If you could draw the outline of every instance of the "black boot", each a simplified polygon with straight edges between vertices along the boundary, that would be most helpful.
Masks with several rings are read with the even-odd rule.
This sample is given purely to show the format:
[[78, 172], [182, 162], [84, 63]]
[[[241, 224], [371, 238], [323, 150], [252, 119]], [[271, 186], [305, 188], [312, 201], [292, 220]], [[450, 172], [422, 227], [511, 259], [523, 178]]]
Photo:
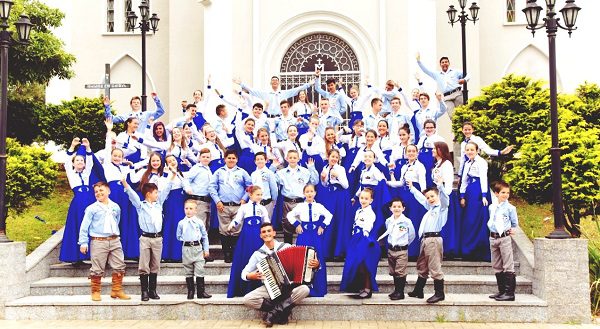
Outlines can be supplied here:
[[424, 294], [423, 290], [427, 280], [428, 279], [418, 276], [418, 278], [413, 290], [413, 291], [408, 293], [408, 296], [422, 299], [423, 297], [424, 299]]
[[434, 295], [427, 299], [427, 303], [436, 303], [445, 299], [444, 288], [444, 281], [443, 279], [441, 280], [434, 280], [434, 291], [435, 291]]
[[221, 241], [222, 249], [224, 257], [224, 262], [227, 263], [231, 263], [232, 261], [232, 256], [230, 252], [230, 245], [229, 241], [230, 241], [229, 237], [224, 235], [221, 235]]
[[149, 276], [148, 295], [150, 299], [156, 299], [156, 300], [160, 299], [156, 291], [157, 287], [157, 273], [150, 273]]
[[404, 289], [406, 281], [406, 277], [400, 277], [396, 276], [395, 275], [394, 280], [395, 289], [393, 293], [389, 295], [390, 299], [393, 300], [397, 300], [404, 299], [405, 297], [404, 293]]
[[259, 309], [259, 310], [264, 312], [268, 312], [272, 311], [275, 305], [273, 304], [272, 300], [267, 298], [263, 298], [263, 301], [261, 306]]
[[494, 299], [504, 294], [505, 290], [505, 279], [504, 272], [500, 272], [495, 274], [497, 283], [498, 291], [498, 293], [490, 295], [489, 294], [489, 298]]
[[141, 287], [141, 301], [148, 301], [149, 299], [148, 289], [149, 283], [149, 275], [147, 274], [140, 274], [139, 276]]
[[505, 280], [505, 292], [501, 295], [495, 298], [495, 300], [500, 301], [514, 301], [515, 299], [515, 294], [514, 294], [516, 286], [516, 274], [513, 272], [504, 272]]
[[196, 286], [197, 294], [197, 298], [201, 299], [204, 298], [211, 298], [212, 296], [205, 292], [205, 284], [204, 277], [196, 277], [196, 282], [197, 288]]
[[274, 323], [280, 323], [288, 320], [281, 317], [285, 315], [284, 310], [292, 306], [293, 305], [291, 297], [285, 299], [280, 303], [276, 304], [272, 310], [266, 313], [263, 319], [264, 324], [268, 327], [272, 327]]
[[186, 277], [186, 282], [188, 294], [187, 292], [187, 299], [190, 300], [194, 299], [195, 291], [194, 277]]

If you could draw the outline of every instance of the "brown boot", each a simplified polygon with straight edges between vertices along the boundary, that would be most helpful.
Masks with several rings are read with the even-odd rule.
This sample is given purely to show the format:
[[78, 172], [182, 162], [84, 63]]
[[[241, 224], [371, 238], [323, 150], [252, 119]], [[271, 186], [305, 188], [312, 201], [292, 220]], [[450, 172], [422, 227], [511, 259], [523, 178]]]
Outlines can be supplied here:
[[118, 298], [123, 300], [127, 300], [131, 299], [130, 296], [126, 295], [123, 290], [122, 287], [122, 283], [124, 275], [124, 272], [113, 272], [112, 275], [112, 283], [111, 298]]
[[90, 277], [91, 281], [91, 297], [92, 301], [101, 301], [101, 276], [92, 276]]

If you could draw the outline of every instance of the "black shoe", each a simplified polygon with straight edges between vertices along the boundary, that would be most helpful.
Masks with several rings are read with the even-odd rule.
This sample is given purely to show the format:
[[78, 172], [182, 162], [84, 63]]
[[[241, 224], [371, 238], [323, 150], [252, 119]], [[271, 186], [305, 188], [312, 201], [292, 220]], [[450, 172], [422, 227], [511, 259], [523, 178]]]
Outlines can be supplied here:
[[445, 299], [444, 288], [444, 281], [443, 279], [441, 280], [434, 280], [434, 288], [435, 292], [434, 295], [427, 299], [427, 303], [436, 303]]
[[195, 292], [195, 288], [194, 277], [186, 277], [187, 293], [187, 299], [190, 300], [194, 299]]
[[357, 295], [353, 295], [352, 298], [357, 299], [367, 299], [372, 297], [372, 290], [369, 290], [368, 292], [365, 290], [360, 291]]
[[209, 262], [213, 262], [214, 260], [215, 259], [211, 256], [209, 256], [205, 258], [205, 262], [207, 263]]
[[266, 327], [272, 327], [276, 323], [283, 321], [283, 316], [287, 317], [285, 311], [288, 308], [293, 307], [291, 296], [287, 298], [280, 303], [276, 304], [273, 309], [265, 314], [263, 318], [263, 321]]
[[390, 299], [393, 300], [400, 300], [405, 298], [404, 291], [404, 289], [406, 281], [406, 277], [394, 277], [394, 281], [395, 289], [393, 293], [389, 295]]
[[196, 277], [197, 298], [201, 299], [205, 298], [210, 298], [213, 296], [205, 292], [205, 284], [204, 277]]
[[154, 299], [156, 300], [160, 299], [156, 291], [157, 285], [157, 273], [151, 273], [150, 275], [149, 273], [149, 278], [148, 295], [150, 299]]
[[333, 257], [333, 262], [344, 262], [345, 258], [344, 256], [337, 256]]
[[147, 274], [140, 274], [139, 276], [141, 287], [141, 301], [148, 301], [149, 299], [148, 291], [149, 283], [149, 275]]
[[498, 288], [498, 293], [490, 295], [489, 294], [489, 298], [494, 299], [504, 294], [505, 292], [505, 279], [504, 272], [500, 272], [495, 274]]
[[270, 298], [263, 298], [263, 301], [259, 310], [265, 312], [269, 312], [273, 310], [275, 306]]
[[419, 276], [416, 283], [414, 288], [413, 291], [408, 293], [408, 296], [422, 299], [424, 298], [424, 294], [423, 290], [426, 283], [427, 279]]
[[516, 286], [516, 276], [514, 272], [504, 272], [505, 280], [505, 292], [501, 295], [495, 298], [496, 301], [514, 301], [515, 299], [515, 294], [514, 294]]

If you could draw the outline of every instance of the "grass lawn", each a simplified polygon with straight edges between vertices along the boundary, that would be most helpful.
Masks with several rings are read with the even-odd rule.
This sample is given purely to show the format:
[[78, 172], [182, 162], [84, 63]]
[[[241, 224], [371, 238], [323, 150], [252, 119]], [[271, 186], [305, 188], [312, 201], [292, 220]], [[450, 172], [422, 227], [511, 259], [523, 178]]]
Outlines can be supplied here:
[[[73, 195], [66, 178], [64, 171], [60, 171], [58, 177], [56, 187], [52, 194], [48, 198], [37, 201], [21, 213], [9, 209], [7, 221], [7, 234], [10, 239], [14, 241], [25, 241], [27, 244], [27, 254], [31, 253], [36, 248], [47, 239], [51, 236], [52, 232], [58, 230], [64, 226], [69, 205]], [[35, 216], [42, 218], [46, 223], [37, 220]]]

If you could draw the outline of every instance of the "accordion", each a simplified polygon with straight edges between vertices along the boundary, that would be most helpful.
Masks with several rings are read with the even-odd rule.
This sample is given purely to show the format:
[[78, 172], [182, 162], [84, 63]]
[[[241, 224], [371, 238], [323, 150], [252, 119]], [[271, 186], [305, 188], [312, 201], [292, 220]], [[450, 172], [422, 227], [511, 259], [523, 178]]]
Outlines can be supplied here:
[[309, 260], [317, 259], [315, 248], [308, 246], [291, 246], [267, 256], [257, 264], [258, 270], [262, 273], [264, 278], [263, 282], [272, 300], [284, 295], [289, 287], [295, 284], [311, 284], [313, 277], [313, 270], [308, 265]]

